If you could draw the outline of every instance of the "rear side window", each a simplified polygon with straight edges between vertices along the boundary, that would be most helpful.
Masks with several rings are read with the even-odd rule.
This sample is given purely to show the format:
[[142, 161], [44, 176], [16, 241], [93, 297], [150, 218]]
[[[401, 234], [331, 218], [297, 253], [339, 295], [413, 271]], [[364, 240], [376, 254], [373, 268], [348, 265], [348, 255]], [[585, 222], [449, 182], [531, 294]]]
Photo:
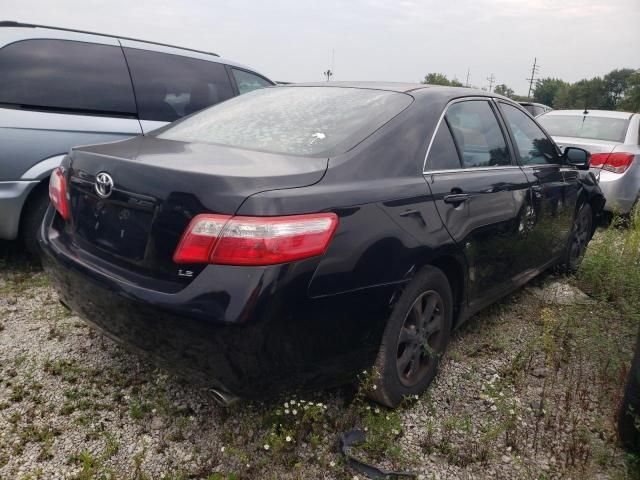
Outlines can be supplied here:
[[262, 77], [252, 73], [234, 68], [231, 68], [240, 94], [244, 94], [257, 89], [267, 87], [272, 85], [271, 83]]
[[125, 60], [120, 47], [64, 40], [50, 40], [39, 39], [16, 42], [0, 49], [0, 103], [20, 106], [24, 108], [41, 108], [59, 110], [84, 111], [88, 113], [135, 115], [136, 111], [132, 87]]
[[461, 156], [462, 166], [467, 168], [510, 165], [511, 161], [504, 136], [493, 110], [487, 101], [479, 100], [474, 100], [455, 103], [449, 107], [445, 116]]
[[133, 80], [140, 119], [170, 122], [230, 98], [234, 95], [226, 70], [223, 64], [176, 55], [130, 48], [124, 49]]
[[517, 108], [508, 104], [500, 103], [502, 109], [504, 113], [505, 119], [510, 128], [523, 165], [552, 164], [558, 164], [560, 161], [556, 148], [552, 142], [535, 122]]
[[428, 170], [440, 170], [457, 169], [461, 167], [459, 156], [452, 136], [449, 128], [446, 119], [443, 119], [434, 138], [429, 151], [428, 160]]
[[280, 87], [261, 89], [245, 94], [185, 119], [158, 132], [157, 137], [180, 141], [210, 143], [276, 153], [299, 155], [328, 155], [344, 152], [356, 145], [407, 107], [413, 100], [408, 94], [381, 90], [323, 86], [319, 87]]

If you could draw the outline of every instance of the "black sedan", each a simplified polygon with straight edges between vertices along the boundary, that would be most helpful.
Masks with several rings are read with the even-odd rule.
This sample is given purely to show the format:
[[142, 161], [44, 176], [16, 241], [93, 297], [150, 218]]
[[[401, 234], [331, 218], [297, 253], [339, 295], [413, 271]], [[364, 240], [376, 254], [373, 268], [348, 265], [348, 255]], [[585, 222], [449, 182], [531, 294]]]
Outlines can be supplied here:
[[46, 267], [53, 276], [63, 302], [108, 335], [213, 388], [223, 403], [239, 397], [258, 398], [292, 388], [326, 387], [353, 381], [358, 373], [375, 366], [371, 395], [380, 402], [393, 407], [405, 396], [422, 393], [434, 377], [453, 330], [475, 312], [517, 288], [550, 266], [562, 265], [569, 270], [577, 268], [602, 210], [603, 198], [593, 177], [587, 172], [588, 152], [570, 147], [561, 154], [549, 136], [520, 106], [505, 98], [470, 89], [406, 84], [356, 83], [324, 83], [272, 87], [229, 100], [149, 134], [121, 142], [75, 148], [50, 178], [51, 204], [40, 233]]

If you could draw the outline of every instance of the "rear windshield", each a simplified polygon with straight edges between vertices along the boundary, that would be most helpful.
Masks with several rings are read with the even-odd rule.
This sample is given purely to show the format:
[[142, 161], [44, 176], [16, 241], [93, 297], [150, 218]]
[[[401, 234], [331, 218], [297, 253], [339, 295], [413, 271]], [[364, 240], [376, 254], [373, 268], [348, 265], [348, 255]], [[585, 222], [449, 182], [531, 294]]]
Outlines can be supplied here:
[[586, 115], [544, 115], [536, 118], [547, 130], [553, 136], [572, 137], [619, 142], [623, 142], [626, 135], [629, 119], [601, 117]]
[[293, 86], [262, 89], [234, 98], [170, 125], [156, 134], [159, 138], [190, 142], [211, 143], [270, 152], [298, 155], [315, 155], [341, 153], [350, 149], [403, 110], [411, 103], [412, 97], [407, 94], [380, 90], [339, 87], [297, 87]]

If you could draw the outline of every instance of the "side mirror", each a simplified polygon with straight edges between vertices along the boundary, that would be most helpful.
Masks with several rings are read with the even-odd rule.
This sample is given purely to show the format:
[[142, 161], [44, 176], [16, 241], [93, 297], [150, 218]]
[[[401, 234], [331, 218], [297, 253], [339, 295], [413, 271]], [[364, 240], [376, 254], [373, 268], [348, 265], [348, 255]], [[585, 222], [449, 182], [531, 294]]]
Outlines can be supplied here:
[[585, 170], [589, 168], [590, 156], [591, 156], [589, 152], [583, 149], [575, 147], [566, 147], [563, 153], [563, 156], [567, 163], [567, 164], [575, 166], [579, 169], [585, 169]]

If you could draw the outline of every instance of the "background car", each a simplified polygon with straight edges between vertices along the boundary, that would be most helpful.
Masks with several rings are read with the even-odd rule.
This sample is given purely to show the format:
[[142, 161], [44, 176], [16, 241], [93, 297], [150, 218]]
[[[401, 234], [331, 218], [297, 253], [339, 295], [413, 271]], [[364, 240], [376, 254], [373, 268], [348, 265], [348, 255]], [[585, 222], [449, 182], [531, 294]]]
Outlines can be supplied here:
[[474, 313], [557, 263], [575, 270], [592, 235], [603, 200], [596, 183], [583, 183], [577, 167], [588, 168], [588, 152], [567, 147], [563, 155], [527, 112], [509, 100], [471, 89], [408, 84], [354, 83], [323, 83], [270, 87], [219, 104], [145, 136], [108, 144], [75, 148], [51, 177], [51, 205], [41, 231], [45, 262], [64, 303], [110, 335], [166, 365], [214, 387], [224, 402], [235, 395], [257, 399], [293, 387], [315, 388], [353, 381], [358, 373], [375, 365], [373, 398], [387, 406], [397, 405], [405, 396], [422, 393], [434, 377], [452, 330]]
[[536, 117], [546, 112], [553, 110], [552, 108], [546, 105], [538, 103], [530, 102], [518, 102], [521, 106], [527, 110], [532, 116]]
[[591, 170], [596, 176], [606, 199], [605, 210], [624, 214], [630, 213], [640, 197], [640, 114], [614, 111], [590, 110], [556, 110], [537, 117], [539, 121], [553, 137], [560, 147], [575, 146], [588, 150], [591, 154]]
[[272, 81], [248, 68], [206, 52], [115, 36], [11, 22], [0, 22], [0, 219], [0, 239], [12, 240], [19, 234], [31, 252], [37, 252], [36, 232], [48, 202], [47, 185], [50, 174], [72, 146], [110, 141], [145, 133], [206, 107], [254, 89], [272, 85]]

